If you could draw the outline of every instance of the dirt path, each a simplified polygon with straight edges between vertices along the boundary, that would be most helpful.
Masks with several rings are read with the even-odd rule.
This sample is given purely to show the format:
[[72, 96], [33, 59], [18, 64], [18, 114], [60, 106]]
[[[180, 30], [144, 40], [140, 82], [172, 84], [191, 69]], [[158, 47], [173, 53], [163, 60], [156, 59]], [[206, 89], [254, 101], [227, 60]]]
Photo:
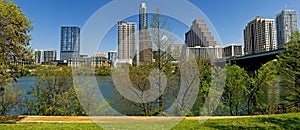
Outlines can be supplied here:
[[216, 119], [220, 119], [239, 118], [258, 117], [256, 116], [225, 116], [205, 117], [153, 117], [133, 116], [95, 116], [91, 117], [87, 116], [22, 116], [23, 118], [17, 123], [83, 123], [102, 122], [100, 123], [109, 122], [148, 122], [163, 121], [182, 120], [199, 120]]

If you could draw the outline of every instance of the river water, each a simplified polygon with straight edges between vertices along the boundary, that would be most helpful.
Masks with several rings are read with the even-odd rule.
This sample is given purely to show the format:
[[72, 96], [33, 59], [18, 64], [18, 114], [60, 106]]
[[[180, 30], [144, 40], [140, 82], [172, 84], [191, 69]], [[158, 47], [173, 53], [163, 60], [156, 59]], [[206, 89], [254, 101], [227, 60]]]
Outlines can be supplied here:
[[[116, 90], [113, 86], [113, 82], [111, 77], [105, 76], [97, 76], [96, 78], [99, 89], [102, 95], [105, 99], [105, 100], [113, 102], [114, 103], [110, 106], [112, 107], [120, 113], [122, 114], [131, 115], [141, 114], [140, 112], [138, 113], [130, 113], [133, 112], [126, 107], [120, 101], [119, 102], [120, 98], [116, 96], [118, 95]], [[32, 77], [34, 76], [30, 77], [23, 77], [19, 79], [18, 78], [18, 82], [14, 83], [14, 87], [19, 89], [19, 90], [23, 91], [23, 95], [22, 96], [19, 100], [23, 100], [23, 104], [19, 104], [12, 108], [8, 111], [7, 115], [22, 115], [26, 110], [26, 104], [24, 103], [25, 99], [29, 99], [34, 101], [34, 98], [28, 93], [32, 90], [31, 88], [32, 86], [36, 86], [38, 81], [38, 77]], [[170, 98], [166, 98], [165, 103], [165, 107], [167, 108], [173, 103], [175, 99], [174, 100], [175, 97], [171, 95], [164, 95]], [[176, 80], [176, 83], [173, 79], [173, 81], [167, 83], [169, 84], [169, 83], [173, 84], [174, 87], [177, 82]], [[164, 90], [167, 91], [171, 91], [169, 90]], [[177, 80], [179, 79], [174, 79]]]
[[[32, 77], [23, 77], [19, 79], [18, 80], [18, 81], [13, 84], [15, 89], [16, 88], [17, 88], [23, 92], [23, 94], [21, 98], [18, 99], [23, 101], [26, 99], [34, 100], [34, 98], [28, 93], [32, 90], [31, 87], [33, 86], [37, 86], [38, 78], [39, 77], [30, 76]], [[116, 100], [112, 85], [112, 81], [111, 77], [99, 76], [97, 76], [96, 79], [100, 90], [104, 98], [108, 100]], [[26, 108], [24, 102], [22, 103], [24, 104], [18, 104], [14, 107], [9, 110], [7, 114], [8, 115], [19, 115], [23, 114], [23, 113]]]

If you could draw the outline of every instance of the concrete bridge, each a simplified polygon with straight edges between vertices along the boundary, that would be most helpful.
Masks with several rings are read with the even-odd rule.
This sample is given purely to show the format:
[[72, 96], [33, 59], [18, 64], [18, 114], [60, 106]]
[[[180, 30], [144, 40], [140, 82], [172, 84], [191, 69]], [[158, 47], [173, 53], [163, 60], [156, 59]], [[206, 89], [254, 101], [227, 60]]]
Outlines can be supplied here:
[[260, 68], [261, 66], [269, 61], [276, 59], [277, 59], [277, 55], [278, 55], [281, 53], [285, 52], [285, 49], [281, 48], [283, 49], [279, 49], [271, 51], [264, 52], [253, 54], [243, 56], [239, 57], [236, 57], [224, 58], [216, 61], [216, 64], [221, 63], [226, 61], [226, 63], [230, 63], [235, 64], [243, 68], [248, 72], [250, 76], [253, 76], [254, 72]]

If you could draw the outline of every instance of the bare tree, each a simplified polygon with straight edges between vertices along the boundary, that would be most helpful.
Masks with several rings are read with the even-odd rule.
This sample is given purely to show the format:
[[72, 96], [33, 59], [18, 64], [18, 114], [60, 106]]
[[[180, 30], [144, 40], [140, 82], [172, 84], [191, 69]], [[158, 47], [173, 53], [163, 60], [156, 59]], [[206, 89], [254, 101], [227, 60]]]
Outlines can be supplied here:
[[150, 27], [151, 27], [150, 33], [151, 31], [151, 37], [152, 41], [157, 48], [157, 51], [154, 51], [153, 54], [155, 60], [154, 64], [157, 69], [159, 72], [160, 73], [157, 80], [156, 81], [156, 85], [158, 86], [160, 95], [158, 99], [159, 103], [159, 108], [162, 113], [163, 111], [164, 106], [163, 99], [163, 86], [161, 74], [162, 76], [164, 69], [172, 60], [173, 59], [171, 55], [169, 54], [170, 50], [169, 45], [175, 42], [175, 38], [171, 35], [170, 31], [171, 29], [168, 23], [167, 17], [161, 14], [159, 9], [157, 9], [155, 13], [152, 16]]

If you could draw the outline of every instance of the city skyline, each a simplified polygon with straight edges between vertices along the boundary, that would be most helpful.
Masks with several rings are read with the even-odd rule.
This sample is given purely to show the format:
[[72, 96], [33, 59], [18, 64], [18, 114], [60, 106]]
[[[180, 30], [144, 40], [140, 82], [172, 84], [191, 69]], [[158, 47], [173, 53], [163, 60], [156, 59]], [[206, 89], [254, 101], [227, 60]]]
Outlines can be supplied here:
[[[83, 27], [85, 23], [96, 11], [110, 2], [109, 0], [84, 2], [77, 0], [71, 2], [45, 1], [41, 1], [27, 2], [16, 0], [16, 4], [21, 7], [22, 11], [33, 21], [34, 28], [31, 34], [33, 38], [31, 42], [31, 47], [34, 49], [50, 49], [59, 51], [60, 44], [59, 43], [59, 27], [65, 25], [73, 25]], [[236, 0], [222, 1], [202, 1], [190, 0], [190, 2], [200, 9], [210, 20], [218, 32], [221, 38], [223, 47], [224, 46], [234, 43], [238, 43], [243, 44], [243, 29], [249, 21], [257, 16], [260, 16], [268, 18], [275, 18], [278, 13], [282, 11], [287, 3], [290, 3], [288, 9], [296, 10], [299, 14], [300, 4], [293, 0], [281, 1], [283, 0], [272, 1], [272, 5], [268, 6], [264, 6], [264, 3], [270, 3], [271, 0], [259, 1], [260, 4], [255, 4], [258, 0], [242, 2]], [[116, 34], [113, 38], [112, 43], [108, 43], [111, 41], [105, 41], [108, 46], [104, 46], [105, 51], [116, 50]], [[174, 32], [177, 32], [180, 38], [184, 40], [184, 33], [189, 30], [185, 27], [179, 28], [181, 29], [173, 28]], [[150, 9], [160, 7], [159, 3], [158, 5], [149, 5]], [[133, 22], [138, 21], [138, 19], [132, 18]], [[138, 8], [136, 8], [136, 12], [138, 13]], [[138, 1], [142, 3], [146, 1]], [[234, 13], [238, 10], [239, 13]]]

